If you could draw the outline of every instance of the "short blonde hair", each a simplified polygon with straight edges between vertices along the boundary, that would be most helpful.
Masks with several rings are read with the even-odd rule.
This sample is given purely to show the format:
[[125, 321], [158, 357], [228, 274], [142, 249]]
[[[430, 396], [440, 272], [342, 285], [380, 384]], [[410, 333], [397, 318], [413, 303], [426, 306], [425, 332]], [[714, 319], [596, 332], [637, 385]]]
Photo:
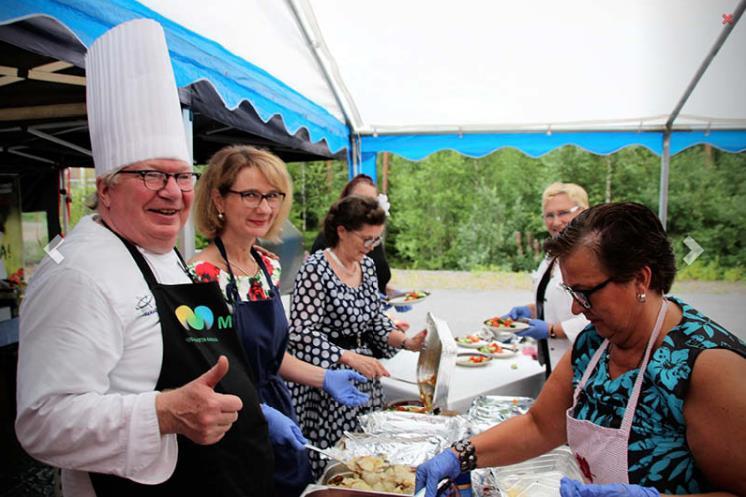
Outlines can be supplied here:
[[224, 228], [224, 221], [218, 217], [219, 212], [212, 199], [212, 192], [217, 191], [221, 196], [225, 196], [231, 188], [241, 170], [248, 167], [256, 167], [272, 186], [285, 195], [276, 218], [264, 238], [273, 241], [279, 241], [283, 225], [291, 210], [293, 193], [292, 182], [284, 162], [271, 152], [244, 145], [237, 145], [223, 148], [214, 154], [210, 160], [197, 185], [194, 204], [195, 223], [199, 232], [211, 240], [220, 235]]
[[544, 191], [542, 197], [542, 210], [546, 207], [547, 202], [552, 198], [558, 195], [563, 194], [567, 195], [575, 204], [583, 209], [587, 209], [589, 206], [588, 195], [584, 188], [574, 183], [567, 183], [555, 182], [547, 187]]

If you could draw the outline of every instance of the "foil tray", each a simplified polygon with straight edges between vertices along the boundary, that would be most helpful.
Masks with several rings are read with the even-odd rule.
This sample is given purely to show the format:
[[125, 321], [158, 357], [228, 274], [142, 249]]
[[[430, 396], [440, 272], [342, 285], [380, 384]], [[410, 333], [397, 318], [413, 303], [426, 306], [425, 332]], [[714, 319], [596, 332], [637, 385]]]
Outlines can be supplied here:
[[314, 485], [308, 485], [301, 495], [301, 497], [366, 497], [389, 496], [395, 496], [402, 497], [402, 494], [396, 494], [384, 492], [380, 492], [342, 488], [323, 485]]
[[[333, 462], [328, 465], [319, 480], [319, 485], [310, 485], [317, 488], [320, 493], [305, 493], [310, 489], [307, 487], [302, 496], [306, 495], [316, 497], [340, 497], [347, 496], [354, 497], [377, 496], [396, 496], [401, 497], [406, 494], [379, 491], [351, 489], [329, 485], [329, 481], [336, 476], [342, 475], [345, 476], [354, 474], [343, 462]], [[329, 490], [334, 491], [331, 493], [325, 493]]]
[[478, 434], [514, 416], [525, 414], [534, 403], [534, 399], [527, 397], [484, 395], [476, 398], [465, 415], [472, 429], [472, 434]]

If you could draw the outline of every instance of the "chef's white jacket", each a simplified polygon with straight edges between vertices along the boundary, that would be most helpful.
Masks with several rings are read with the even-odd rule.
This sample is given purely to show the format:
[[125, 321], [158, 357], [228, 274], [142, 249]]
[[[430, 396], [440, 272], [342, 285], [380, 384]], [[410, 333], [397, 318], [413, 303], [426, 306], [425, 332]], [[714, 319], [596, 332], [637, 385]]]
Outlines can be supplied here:
[[[87, 216], [74, 228], [57, 249], [65, 258], [58, 264], [47, 256], [30, 281], [20, 313], [20, 327], [16, 431], [19, 440], [28, 453], [47, 464], [62, 468], [63, 494], [73, 497], [95, 496], [87, 471], [108, 473], [148, 484], [161, 483], [170, 477], [175, 467], [178, 453], [176, 435], [161, 435], [155, 408], [155, 387], [160, 372], [163, 346], [159, 321], [153, 296], [130, 254], [120, 240], [91, 216]], [[174, 253], [158, 254], [142, 251], [159, 282], [170, 284], [190, 282]]]

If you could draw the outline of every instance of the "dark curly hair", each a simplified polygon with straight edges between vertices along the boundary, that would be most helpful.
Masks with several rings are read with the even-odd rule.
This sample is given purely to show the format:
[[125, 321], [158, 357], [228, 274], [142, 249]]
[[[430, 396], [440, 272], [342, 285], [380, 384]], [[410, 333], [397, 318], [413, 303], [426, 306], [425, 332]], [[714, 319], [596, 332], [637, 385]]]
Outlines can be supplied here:
[[367, 184], [377, 189], [377, 186], [374, 180], [370, 176], [361, 173], [352, 178], [345, 186], [342, 190], [339, 199], [344, 198], [351, 195], [351, 193], [358, 184]]
[[386, 217], [385, 211], [379, 205], [377, 199], [354, 195], [350, 195], [336, 201], [331, 207], [324, 219], [323, 224], [324, 235], [329, 246], [336, 247], [339, 242], [339, 237], [337, 231], [338, 226], [342, 226], [349, 231], [357, 231], [365, 225], [379, 226], [384, 224]]
[[650, 289], [663, 294], [669, 292], [676, 273], [675, 258], [671, 244], [661, 223], [655, 213], [642, 204], [629, 202], [601, 204], [587, 209], [570, 222], [556, 239], [550, 239], [545, 244], [545, 248], [549, 255], [555, 257], [567, 256], [581, 246], [589, 247], [596, 255], [603, 269], [614, 281], [621, 282], [631, 281], [639, 270], [646, 266], [650, 267], [652, 273]]

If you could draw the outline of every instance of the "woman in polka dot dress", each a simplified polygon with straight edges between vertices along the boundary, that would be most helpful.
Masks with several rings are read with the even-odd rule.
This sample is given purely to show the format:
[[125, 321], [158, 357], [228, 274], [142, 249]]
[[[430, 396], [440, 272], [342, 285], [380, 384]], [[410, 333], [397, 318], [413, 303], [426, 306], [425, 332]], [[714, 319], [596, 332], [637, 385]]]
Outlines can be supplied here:
[[[357, 416], [383, 407], [383, 395], [379, 377], [389, 375], [385, 368], [373, 355], [372, 350], [379, 350], [382, 357], [392, 357], [400, 348], [419, 352], [424, 342], [425, 330], [409, 338], [393, 324], [383, 311], [378, 289], [374, 262], [366, 255], [380, 243], [386, 215], [374, 198], [348, 196], [334, 203], [324, 221], [323, 230], [330, 247], [310, 256], [296, 278], [290, 312], [289, 351], [300, 359], [323, 368], [356, 370], [371, 380], [366, 384], [357, 384], [360, 390], [370, 395], [370, 403], [360, 407], [347, 407], [339, 405], [323, 391], [297, 384], [291, 386], [295, 408], [300, 426], [310, 442], [323, 448], [333, 446], [346, 431], [355, 431], [358, 427]], [[311, 453], [311, 462], [316, 477], [323, 471], [325, 463]]]

